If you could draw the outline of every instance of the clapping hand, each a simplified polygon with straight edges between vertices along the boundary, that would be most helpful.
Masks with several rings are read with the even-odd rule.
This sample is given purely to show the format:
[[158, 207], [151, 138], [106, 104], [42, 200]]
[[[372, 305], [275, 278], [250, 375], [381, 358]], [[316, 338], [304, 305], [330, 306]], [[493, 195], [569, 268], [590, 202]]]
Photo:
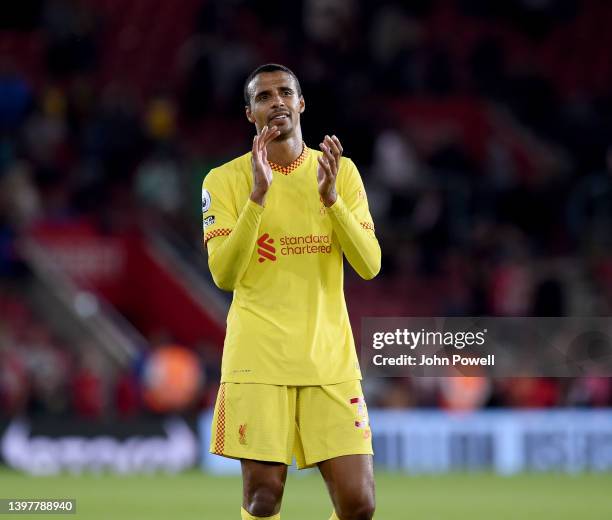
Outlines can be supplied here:
[[343, 150], [342, 146], [339, 140], [335, 135], [331, 137], [326, 135], [323, 142], [319, 145], [323, 153], [318, 159], [319, 165], [317, 171], [318, 188], [319, 194], [325, 206], [329, 207], [333, 205], [337, 199], [336, 184], [336, 179]]
[[268, 191], [271, 185], [273, 178], [272, 170], [267, 160], [267, 144], [281, 134], [276, 126], [269, 127], [265, 125], [260, 134], [256, 135], [253, 140], [252, 155], [253, 188], [250, 196], [251, 200], [263, 206]]

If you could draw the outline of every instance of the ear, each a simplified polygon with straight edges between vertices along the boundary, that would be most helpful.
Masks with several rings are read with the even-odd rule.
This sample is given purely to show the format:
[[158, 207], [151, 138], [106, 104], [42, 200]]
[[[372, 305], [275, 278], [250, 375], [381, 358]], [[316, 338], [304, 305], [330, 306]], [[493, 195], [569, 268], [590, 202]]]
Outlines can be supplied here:
[[255, 123], [255, 119], [251, 111], [250, 106], [246, 105], [248, 106], [245, 106], [245, 113], [247, 118], [249, 122], [254, 124]]
[[300, 114], [304, 112], [305, 108], [305, 101], [303, 96], [300, 96], [299, 103], [299, 112]]

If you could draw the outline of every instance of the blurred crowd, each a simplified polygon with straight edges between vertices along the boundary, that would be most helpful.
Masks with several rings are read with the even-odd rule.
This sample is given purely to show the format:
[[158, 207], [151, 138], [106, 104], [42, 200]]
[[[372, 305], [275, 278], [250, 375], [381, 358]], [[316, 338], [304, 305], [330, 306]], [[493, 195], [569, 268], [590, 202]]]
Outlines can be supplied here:
[[[612, 47], [612, 5], [600, 0], [507, 0], [415, 0], [410, 2], [350, 0], [253, 1], [185, 0], [175, 7], [164, 1], [25, 0], [0, 6], [0, 286], [3, 290], [0, 318], [0, 396], [3, 410], [16, 413], [39, 408], [90, 413], [70, 397], [100, 391], [100, 403], [140, 395], [134, 370], [96, 391], [87, 371], [96, 359], [62, 345], [31, 316], [22, 297], [7, 288], [27, 271], [20, 261], [17, 244], [37, 222], [91, 217], [107, 232], [169, 223], [196, 251], [201, 248], [200, 183], [209, 168], [246, 151], [253, 130], [244, 118], [241, 92], [245, 76], [261, 62], [280, 62], [297, 72], [307, 102], [303, 123], [306, 144], [314, 148], [326, 133], [338, 135], [363, 175], [383, 252], [383, 269], [378, 279], [365, 285], [348, 276], [347, 298], [353, 317], [373, 314], [539, 316], [608, 315], [612, 309], [612, 67], [607, 50]], [[608, 379], [586, 378], [570, 380], [483, 381], [474, 406], [612, 405], [612, 391]], [[382, 406], [444, 406], [448, 390], [443, 381], [387, 381], [372, 388], [373, 402]]]
[[52, 416], [60, 418], [75, 417], [87, 420], [95, 420], [107, 418], [128, 418], [146, 415], [175, 412], [190, 413], [213, 406], [219, 379], [220, 356], [207, 345], [199, 345], [189, 348], [173, 344], [162, 335], [152, 342], [150, 350], [142, 353], [129, 367], [121, 369], [109, 366], [102, 353], [91, 345], [68, 345], [59, 338], [31, 306], [24, 301], [16, 287], [6, 283], [0, 283], [0, 398], [0, 420], [10, 417], [27, 415], [31, 417]]

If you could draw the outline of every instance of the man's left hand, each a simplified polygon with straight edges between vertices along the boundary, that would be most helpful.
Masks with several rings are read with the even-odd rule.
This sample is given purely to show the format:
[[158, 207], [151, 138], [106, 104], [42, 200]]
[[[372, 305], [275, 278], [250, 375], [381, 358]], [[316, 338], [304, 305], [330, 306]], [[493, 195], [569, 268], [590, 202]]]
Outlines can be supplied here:
[[323, 142], [319, 145], [323, 153], [322, 157], [318, 157], [318, 161], [319, 165], [317, 170], [318, 188], [319, 193], [324, 205], [328, 207], [332, 206], [336, 201], [337, 197], [336, 186], [336, 179], [343, 150], [340, 141], [335, 135], [331, 137], [326, 135]]

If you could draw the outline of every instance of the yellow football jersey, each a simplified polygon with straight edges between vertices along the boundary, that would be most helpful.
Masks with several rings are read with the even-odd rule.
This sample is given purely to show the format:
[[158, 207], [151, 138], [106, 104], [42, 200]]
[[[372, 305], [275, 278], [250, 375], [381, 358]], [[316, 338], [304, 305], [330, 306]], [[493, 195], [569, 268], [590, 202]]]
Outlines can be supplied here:
[[250, 152], [209, 172], [203, 181], [202, 204], [205, 242], [208, 248], [210, 270], [218, 286], [234, 293], [228, 316], [222, 364], [222, 382], [259, 383], [282, 385], [325, 385], [360, 379], [360, 371], [343, 292], [343, 252], [363, 278], [373, 278], [380, 266], [380, 251], [361, 178], [353, 162], [347, 158], [341, 158], [336, 184], [338, 199], [332, 207], [326, 208], [319, 197], [317, 181], [317, 158], [321, 152], [304, 147], [302, 154], [288, 167], [272, 166], [274, 177], [263, 208], [249, 199], [253, 184]]

